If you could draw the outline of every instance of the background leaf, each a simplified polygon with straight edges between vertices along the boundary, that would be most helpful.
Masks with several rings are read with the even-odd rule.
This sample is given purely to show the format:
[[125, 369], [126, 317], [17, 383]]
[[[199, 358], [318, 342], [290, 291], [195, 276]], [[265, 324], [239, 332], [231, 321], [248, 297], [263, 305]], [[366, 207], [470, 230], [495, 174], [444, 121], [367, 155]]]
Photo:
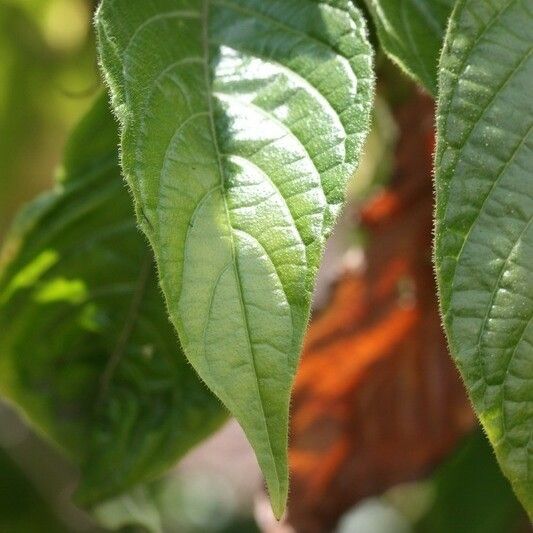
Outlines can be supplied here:
[[264, 473], [276, 515], [282, 514], [287, 496], [287, 435], [289, 396], [309, 312], [312, 289], [324, 242], [342, 205], [347, 180], [353, 174], [368, 127], [373, 81], [370, 50], [362, 17], [349, 0], [203, 0], [157, 0], [148, 4], [129, 0], [103, 0], [97, 18], [102, 61], [122, 128], [123, 168], [136, 200], [138, 217], [154, 249], [169, 310], [189, 359], [208, 385], [238, 419], [253, 446]]
[[533, 109], [530, 96], [533, 91], [533, 9], [527, 0], [489, 2], [478, 0], [461, 0], [453, 14], [441, 62], [440, 91], [438, 110], [438, 146], [436, 160], [437, 211], [436, 216], [436, 260], [442, 310], [452, 352], [463, 376], [478, 414], [496, 451], [500, 464], [529, 512], [533, 514], [533, 449], [531, 440], [533, 433], [533, 297], [531, 281], [533, 262], [533, 191], [531, 179], [533, 164]]
[[150, 251], [136, 227], [130, 200], [121, 180], [117, 159], [117, 139], [116, 128], [104, 100], [100, 99], [71, 138], [57, 190], [33, 202], [23, 212], [8, 240], [4, 257], [5, 266], [0, 281], [0, 392], [19, 406], [35, 425], [69, 453], [85, 470], [81, 498], [89, 502], [113, 495], [136, 483], [159, 474], [193, 445], [214, 430], [225, 417], [222, 408], [198, 379], [182, 354], [162, 301]]
[[525, 514], [508, 483], [502, 474], [494, 458], [492, 449], [482, 431], [478, 430], [467, 438], [452, 457], [440, 465], [432, 479], [434, 500], [430, 508], [415, 529], [417, 533], [481, 533], [505, 533], [526, 531], [526, 519]]
[[420, 83], [433, 95], [437, 95], [437, 69], [439, 56], [443, 41], [448, 18], [456, 0], [365, 0], [376, 26], [380, 43], [389, 57], [411, 76]]

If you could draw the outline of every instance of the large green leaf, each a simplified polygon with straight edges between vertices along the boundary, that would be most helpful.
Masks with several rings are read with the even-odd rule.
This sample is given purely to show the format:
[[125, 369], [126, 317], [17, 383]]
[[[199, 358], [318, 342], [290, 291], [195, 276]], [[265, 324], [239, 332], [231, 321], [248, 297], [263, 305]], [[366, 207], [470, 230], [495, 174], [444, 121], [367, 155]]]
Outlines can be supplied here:
[[175, 332], [168, 318], [160, 292], [150, 249], [135, 225], [134, 213], [118, 167], [116, 127], [104, 101], [100, 99], [74, 135], [69, 146], [61, 181], [54, 192], [35, 201], [23, 212], [7, 243], [8, 263], [0, 277], [0, 392], [19, 406], [35, 425], [69, 453], [85, 469], [81, 499], [91, 502], [113, 495], [136, 483], [159, 474], [195, 443], [211, 432], [225, 418], [220, 404], [199, 381], [180, 350]]
[[365, 0], [377, 28], [379, 40], [385, 51], [391, 59], [426, 88], [431, 94], [436, 95], [437, 91], [437, 69], [439, 56], [443, 41], [446, 27], [455, 0]]
[[496, 451], [499, 462], [525, 506], [533, 515], [533, 224], [533, 138], [531, 134], [533, 123], [531, 96], [533, 92], [533, 7], [528, 0], [461, 0], [453, 14], [441, 61], [440, 92], [438, 108], [438, 146], [436, 160], [437, 207], [436, 218], [436, 260], [442, 310], [452, 352], [463, 376], [478, 414]]
[[103, 0], [96, 18], [102, 61], [122, 129], [122, 164], [134, 195], [139, 220], [154, 249], [169, 310], [189, 360], [209, 386], [238, 419], [253, 446], [264, 473], [276, 515], [281, 515], [287, 495], [287, 440], [289, 395], [308, 318], [314, 281], [324, 244], [343, 202], [346, 183], [355, 170], [368, 127], [373, 85], [371, 54], [362, 17], [349, 0]]

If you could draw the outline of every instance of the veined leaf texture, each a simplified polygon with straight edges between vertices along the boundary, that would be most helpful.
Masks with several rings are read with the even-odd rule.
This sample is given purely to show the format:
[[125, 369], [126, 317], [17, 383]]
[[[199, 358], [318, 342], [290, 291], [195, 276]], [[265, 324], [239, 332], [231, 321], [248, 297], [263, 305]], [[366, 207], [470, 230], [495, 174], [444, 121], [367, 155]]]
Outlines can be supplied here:
[[533, 166], [533, 107], [530, 102], [533, 91], [533, 6], [528, 0], [460, 0], [453, 13], [446, 39], [440, 66], [436, 168], [437, 209], [436, 214], [436, 263], [442, 310], [451, 350], [462, 374], [480, 419], [494, 447], [501, 466], [529, 513], [533, 513], [533, 281], [533, 185], [531, 173]]
[[113, 105], [122, 127], [122, 166], [133, 193], [138, 219], [154, 250], [166, 303], [188, 358], [203, 379], [239, 421], [255, 451], [266, 480], [275, 514], [280, 517], [285, 507], [288, 487], [287, 460], [288, 413], [290, 392], [309, 315], [311, 295], [324, 244], [343, 202], [347, 180], [353, 175], [368, 128], [373, 89], [372, 57], [362, 16], [349, 0], [103, 0], [96, 17], [101, 60], [112, 94]]

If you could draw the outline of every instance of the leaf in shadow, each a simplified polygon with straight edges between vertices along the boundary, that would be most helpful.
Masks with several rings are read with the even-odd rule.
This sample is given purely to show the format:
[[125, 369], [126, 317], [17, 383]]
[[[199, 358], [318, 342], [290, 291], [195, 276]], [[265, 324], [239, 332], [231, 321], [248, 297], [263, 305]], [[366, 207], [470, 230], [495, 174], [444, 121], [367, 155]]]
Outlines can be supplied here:
[[113, 496], [136, 484], [160, 474], [195, 444], [217, 428], [226, 416], [222, 406], [199, 380], [183, 355], [163, 302], [150, 249], [136, 226], [130, 199], [119, 171], [116, 127], [104, 98], [100, 98], [72, 136], [55, 190], [31, 203], [20, 215], [4, 249], [0, 290], [0, 392], [20, 408], [33, 425], [68, 453], [83, 471], [80, 501], [91, 503]]

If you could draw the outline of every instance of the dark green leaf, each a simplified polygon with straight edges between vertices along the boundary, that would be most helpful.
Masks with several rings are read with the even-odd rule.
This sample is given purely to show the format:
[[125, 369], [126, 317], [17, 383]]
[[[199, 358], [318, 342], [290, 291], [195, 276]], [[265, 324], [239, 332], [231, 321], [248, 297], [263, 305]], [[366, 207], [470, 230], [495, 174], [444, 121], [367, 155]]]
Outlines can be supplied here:
[[437, 91], [437, 69], [439, 56], [443, 41], [446, 27], [455, 0], [365, 0], [377, 28], [379, 40], [386, 53], [403, 69], [411, 76], [425, 87], [431, 94], [436, 95]]
[[221, 406], [199, 381], [180, 350], [174, 330], [168, 319], [159, 288], [150, 250], [136, 227], [130, 199], [121, 179], [117, 159], [117, 137], [115, 125], [104, 101], [100, 99], [71, 139], [59, 185], [54, 192], [37, 200], [26, 208], [9, 238], [5, 252], [9, 259], [0, 277], [0, 391], [23, 410], [26, 416], [43, 432], [68, 452], [85, 470], [81, 498], [91, 502], [117, 493], [132, 485], [159, 474], [193, 445], [211, 432], [225, 418]]
[[533, 90], [533, 6], [529, 0], [461, 0], [452, 17], [441, 62], [440, 91], [438, 109], [438, 144], [436, 160], [437, 209], [436, 216], [436, 260], [442, 310], [451, 350], [465, 381], [477, 412], [487, 432], [501, 466], [528, 511], [533, 514], [533, 244], [533, 136], [533, 107], [530, 100]]
[[283, 513], [288, 490], [287, 461], [288, 412], [290, 392], [309, 314], [312, 291], [324, 244], [344, 200], [346, 183], [355, 170], [368, 127], [373, 81], [370, 50], [362, 17], [349, 0], [104, 0], [96, 17], [103, 65], [122, 128], [123, 168], [134, 195], [139, 220], [154, 249], [169, 310], [189, 360], [209, 386], [238, 419], [253, 446], [264, 473], [276, 515]]
[[515, 496], [507, 481], [503, 476], [497, 464], [492, 450], [483, 433], [480, 429], [467, 439], [453, 456], [439, 467], [432, 480], [435, 499], [430, 509], [417, 526], [416, 531], [420, 533], [491, 533], [511, 533], [521, 531], [520, 524], [524, 522], [525, 514]]
[[58, 519], [50, 505], [37, 490], [26, 474], [6, 452], [0, 448], [0, 531], [7, 533], [24, 533], [42, 531], [49, 533], [67, 533], [67, 528]]

